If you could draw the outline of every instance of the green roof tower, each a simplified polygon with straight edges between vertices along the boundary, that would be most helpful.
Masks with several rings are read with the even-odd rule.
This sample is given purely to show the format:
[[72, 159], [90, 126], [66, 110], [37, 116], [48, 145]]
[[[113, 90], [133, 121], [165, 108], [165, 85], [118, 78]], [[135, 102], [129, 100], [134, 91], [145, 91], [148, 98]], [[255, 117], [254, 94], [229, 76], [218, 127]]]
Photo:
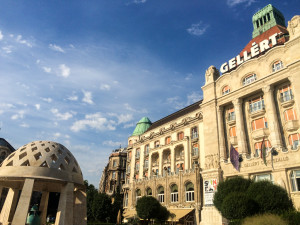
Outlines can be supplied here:
[[146, 130], [147, 132], [148, 128], [152, 125], [152, 123], [148, 117], [143, 117], [137, 124], [132, 135], [133, 136], [137, 136], [143, 134]]
[[252, 20], [254, 29], [252, 34], [252, 38], [254, 38], [259, 35], [263, 33], [273, 27], [277, 25], [282, 25], [280, 26], [286, 27], [285, 23], [285, 19], [282, 13], [270, 4], [269, 4], [259, 11], [253, 15]]

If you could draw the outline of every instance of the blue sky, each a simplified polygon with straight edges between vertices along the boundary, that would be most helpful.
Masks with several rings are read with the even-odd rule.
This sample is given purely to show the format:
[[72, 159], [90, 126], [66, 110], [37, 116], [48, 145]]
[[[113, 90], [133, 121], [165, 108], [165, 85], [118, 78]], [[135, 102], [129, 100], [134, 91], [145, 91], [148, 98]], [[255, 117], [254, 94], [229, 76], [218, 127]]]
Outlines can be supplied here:
[[253, 28], [251, 20], [254, 13], [259, 9], [270, 3], [279, 9], [284, 15], [287, 21], [300, 12], [299, 0], [279, 1], [245, 0], [117, 0], [61, 1], [57, 0], [47, 1], [19, 1], [1, 0], [0, 15], [0, 72], [1, 84], [0, 107], [0, 136], [6, 139], [16, 148], [35, 140], [52, 140], [63, 144], [73, 153], [79, 162], [85, 179], [97, 186], [103, 169], [112, 150], [120, 146], [126, 146], [128, 136], [133, 132], [136, 123], [142, 116], [148, 116], [153, 122], [202, 98], [202, 89], [205, 71], [211, 64], [219, 68], [222, 63], [237, 55], [250, 40]]

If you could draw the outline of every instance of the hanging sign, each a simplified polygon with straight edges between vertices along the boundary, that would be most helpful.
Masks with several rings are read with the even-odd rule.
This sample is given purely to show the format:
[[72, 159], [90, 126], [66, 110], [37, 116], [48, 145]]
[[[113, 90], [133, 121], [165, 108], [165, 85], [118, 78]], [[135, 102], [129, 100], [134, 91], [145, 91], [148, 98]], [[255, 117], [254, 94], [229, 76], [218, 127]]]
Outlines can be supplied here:
[[215, 191], [216, 193], [217, 187], [217, 183], [218, 185], [217, 179], [212, 179], [208, 180], [204, 180], [204, 204], [207, 205], [213, 205], [213, 198]]
[[238, 66], [250, 59], [271, 48], [269, 44], [270, 40], [273, 48], [276, 44], [277, 46], [277, 40], [276, 38], [278, 34], [277, 32], [268, 38], [262, 41], [258, 44], [255, 42], [252, 43], [252, 46], [250, 50], [250, 54], [246, 51], [243, 52], [243, 57], [242, 57], [239, 55], [238, 55], [227, 62], [226, 62], [223, 64], [222, 64], [220, 69], [221, 73], [225, 73], [232, 69], [233, 69]]

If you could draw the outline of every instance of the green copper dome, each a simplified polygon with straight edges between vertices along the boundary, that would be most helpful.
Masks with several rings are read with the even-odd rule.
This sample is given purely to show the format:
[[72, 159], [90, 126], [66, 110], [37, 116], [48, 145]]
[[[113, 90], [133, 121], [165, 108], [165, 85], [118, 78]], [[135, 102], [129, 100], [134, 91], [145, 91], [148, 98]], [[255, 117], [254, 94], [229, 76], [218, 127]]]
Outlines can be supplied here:
[[148, 117], [143, 117], [137, 124], [132, 135], [133, 136], [141, 135], [142, 134], [152, 125], [152, 123]]

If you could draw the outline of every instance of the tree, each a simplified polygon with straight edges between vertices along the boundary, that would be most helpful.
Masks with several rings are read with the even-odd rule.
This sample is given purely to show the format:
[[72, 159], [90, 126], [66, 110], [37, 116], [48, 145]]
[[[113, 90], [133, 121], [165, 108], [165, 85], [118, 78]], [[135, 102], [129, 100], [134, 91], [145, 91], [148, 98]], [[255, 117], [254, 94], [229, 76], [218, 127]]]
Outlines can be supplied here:
[[215, 193], [213, 202], [216, 208], [221, 212], [222, 210], [222, 204], [227, 195], [228, 195], [233, 192], [244, 192], [244, 193], [248, 190], [249, 186], [253, 183], [253, 181], [249, 179], [245, 179], [241, 177], [234, 177], [236, 178], [229, 179], [225, 181], [219, 183], [218, 187], [217, 188], [217, 192]]
[[98, 192], [96, 188], [91, 184], [89, 185], [87, 180], [85, 180], [84, 183], [86, 189], [87, 199], [86, 197], [87, 205], [87, 220], [90, 221], [94, 221], [95, 219], [93, 215], [93, 202], [95, 198], [98, 194]]
[[107, 194], [103, 193], [98, 193], [95, 197], [92, 207], [93, 216], [96, 221], [104, 222], [108, 222], [112, 217], [111, 210], [112, 212], [112, 208], [111, 199]]
[[155, 217], [159, 214], [161, 207], [161, 206], [157, 199], [151, 196], [144, 196], [137, 200], [136, 209], [138, 217], [147, 221], [147, 225], [151, 218], [152, 219], [157, 218]]
[[293, 210], [293, 204], [286, 191], [286, 190], [279, 186], [275, 185], [269, 181], [266, 180], [262, 181], [256, 182], [251, 185], [247, 191], [248, 196], [257, 202], [259, 207], [260, 213], [269, 213], [280, 214], [288, 210]]
[[123, 194], [120, 193], [120, 189], [118, 185], [116, 192], [112, 197], [114, 198], [114, 201], [112, 205], [112, 216], [111, 221], [112, 223], [116, 223], [117, 218], [118, 214], [118, 213], [121, 209], [121, 214], [122, 216], [123, 202], [123, 196], [124, 198]]
[[168, 220], [169, 216], [170, 216], [170, 212], [168, 211], [166, 207], [162, 206], [160, 206], [160, 208], [159, 212], [156, 216], [156, 218], [155, 216], [156, 221], [160, 222], [161, 224], [167, 220]]

